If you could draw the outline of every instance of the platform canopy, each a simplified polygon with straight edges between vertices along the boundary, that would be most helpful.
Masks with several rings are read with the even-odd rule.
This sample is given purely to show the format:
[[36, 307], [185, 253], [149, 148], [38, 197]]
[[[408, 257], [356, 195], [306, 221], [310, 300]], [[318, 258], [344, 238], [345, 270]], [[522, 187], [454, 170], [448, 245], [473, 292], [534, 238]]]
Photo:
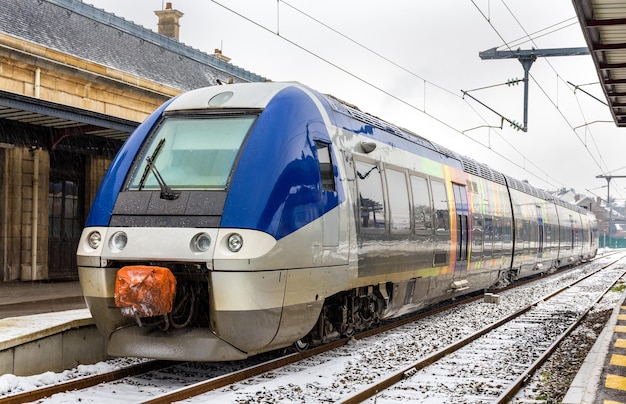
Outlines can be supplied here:
[[573, 4], [598, 73], [599, 79], [615, 122], [618, 127], [626, 127], [626, 2], [613, 0], [573, 0]]
[[46, 101], [4, 91], [0, 91], [0, 120], [5, 119], [11, 121], [46, 127], [55, 130], [60, 135], [80, 134], [87, 135], [94, 135], [112, 139], [125, 140], [139, 123], [120, 118]]

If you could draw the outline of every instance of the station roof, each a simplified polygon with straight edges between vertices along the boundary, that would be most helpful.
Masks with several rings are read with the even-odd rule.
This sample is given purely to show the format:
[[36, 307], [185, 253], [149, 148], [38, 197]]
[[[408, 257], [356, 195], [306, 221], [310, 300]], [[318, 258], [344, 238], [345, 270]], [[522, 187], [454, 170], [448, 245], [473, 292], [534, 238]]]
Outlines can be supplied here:
[[263, 77], [184, 44], [175, 39], [168, 37], [78, 0], [22, 0], [9, 2], [0, 14], [0, 32], [38, 44], [54, 50], [105, 66], [184, 91], [225, 82], [232, 78], [235, 82], [246, 81], [266, 81]]
[[41, 126], [55, 130], [59, 136], [75, 134], [95, 135], [124, 141], [139, 123], [119, 118], [47, 101], [24, 96], [0, 90], [0, 119], [4, 119], [25, 124]]
[[626, 127], [626, 2], [614, 0], [573, 0], [573, 4], [598, 73], [599, 78], [615, 123], [619, 127]]

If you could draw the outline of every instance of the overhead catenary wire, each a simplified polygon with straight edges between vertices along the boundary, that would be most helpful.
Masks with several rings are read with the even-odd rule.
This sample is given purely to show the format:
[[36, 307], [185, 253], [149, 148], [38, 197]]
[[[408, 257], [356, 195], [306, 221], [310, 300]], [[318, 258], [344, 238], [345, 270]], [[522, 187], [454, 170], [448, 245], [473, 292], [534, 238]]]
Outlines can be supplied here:
[[[599, 158], [599, 162], [589, 149], [586, 142], [577, 133], [573, 124], [565, 116], [560, 108], [558, 108], [558, 104], [552, 100], [552, 99], [538, 81], [531, 75], [533, 82], [537, 85], [561, 116], [570, 128], [572, 132], [581, 143], [593, 161], [598, 167], [602, 174], [606, 174], [607, 166], [598, 147], [592, 132], [586, 126], [586, 133], [589, 133], [590, 138], [596, 149]], [[527, 32], [525, 28], [506, 3], [505, 0], [501, 0], [501, 1], [507, 10], [535, 46], [537, 45]], [[608, 104], [578, 87], [574, 87], [574, 94], [583, 120], [587, 123], [584, 112], [575, 93], [575, 89], [579, 89], [596, 100], [608, 106]], [[572, 85], [570, 81], [566, 81], [558, 74], [556, 70], [549, 60], [546, 60], [547, 64], [557, 75], [558, 79], [568, 84]], [[601, 168], [603, 164], [605, 168]]]
[[[578, 25], [579, 23], [575, 16], [562, 21], [552, 25], [519, 38], [508, 42], [508, 45], [512, 48], [518, 46], [518, 47], [524, 44], [554, 33], [567, 28]], [[555, 27], [559, 27], [552, 30], [548, 31], [547, 30]], [[560, 26], [562, 25], [567, 23], [567, 25]], [[568, 21], [572, 21], [568, 23]], [[541, 35], [537, 34], [541, 33]]]
[[[532, 74], [529, 74], [530, 77], [561, 116], [566, 123], [570, 128], [572, 132], [581, 143], [587, 153], [591, 158], [595, 165], [604, 173], [605, 171], [602, 167], [602, 163], [606, 168], [606, 165], [600, 153], [592, 133], [588, 132], [599, 154], [599, 161], [590, 151], [586, 143], [578, 134], [575, 130], [573, 125], [558, 107], [558, 103], [553, 100]], [[470, 0], [472, 3], [485, 19], [505, 45], [510, 50], [512, 50], [511, 45], [504, 39], [502, 35], [493, 24], [490, 18], [485, 15], [475, 2], [474, 0]], [[502, 3], [525, 34], [533, 44], [534, 46], [538, 47], [534, 40], [521, 23], [515, 14], [506, 3], [505, 0], [501, 0]], [[565, 82], [548, 59], [547, 63], [561, 81]]]

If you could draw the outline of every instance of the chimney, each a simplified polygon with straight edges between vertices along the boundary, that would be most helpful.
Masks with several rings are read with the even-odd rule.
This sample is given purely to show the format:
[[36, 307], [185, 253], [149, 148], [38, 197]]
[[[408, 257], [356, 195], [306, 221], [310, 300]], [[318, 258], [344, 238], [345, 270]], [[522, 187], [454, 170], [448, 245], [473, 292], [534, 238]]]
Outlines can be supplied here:
[[183, 15], [183, 13], [177, 10], [172, 9], [172, 2], [167, 2], [164, 10], [155, 11], [155, 13], [159, 19], [158, 24], [158, 33], [175, 39], [179, 41], [179, 20]]
[[215, 48], [213, 56], [216, 57], [216, 58], [228, 63], [230, 62], [231, 58], [228, 57], [222, 54], [222, 50], [220, 49]]

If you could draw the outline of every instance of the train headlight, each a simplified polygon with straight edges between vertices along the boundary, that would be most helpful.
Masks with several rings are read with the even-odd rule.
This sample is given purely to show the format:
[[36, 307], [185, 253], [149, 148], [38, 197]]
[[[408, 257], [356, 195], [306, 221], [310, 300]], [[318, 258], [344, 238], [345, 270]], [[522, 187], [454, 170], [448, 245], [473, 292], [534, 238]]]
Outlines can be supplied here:
[[89, 246], [93, 249], [97, 249], [100, 245], [102, 238], [100, 232], [96, 231], [92, 231], [87, 237], [87, 242]]
[[191, 250], [194, 252], [206, 252], [210, 248], [211, 244], [211, 240], [210, 236], [206, 233], [198, 233], [192, 238], [191, 243]]
[[243, 245], [243, 239], [241, 235], [237, 233], [233, 233], [228, 237], [227, 241], [227, 245], [229, 250], [234, 253], [240, 251]]
[[109, 240], [109, 246], [112, 252], [119, 252], [125, 248], [128, 240], [127, 235], [126, 233], [122, 231], [117, 231], [119, 232], [114, 233]]

